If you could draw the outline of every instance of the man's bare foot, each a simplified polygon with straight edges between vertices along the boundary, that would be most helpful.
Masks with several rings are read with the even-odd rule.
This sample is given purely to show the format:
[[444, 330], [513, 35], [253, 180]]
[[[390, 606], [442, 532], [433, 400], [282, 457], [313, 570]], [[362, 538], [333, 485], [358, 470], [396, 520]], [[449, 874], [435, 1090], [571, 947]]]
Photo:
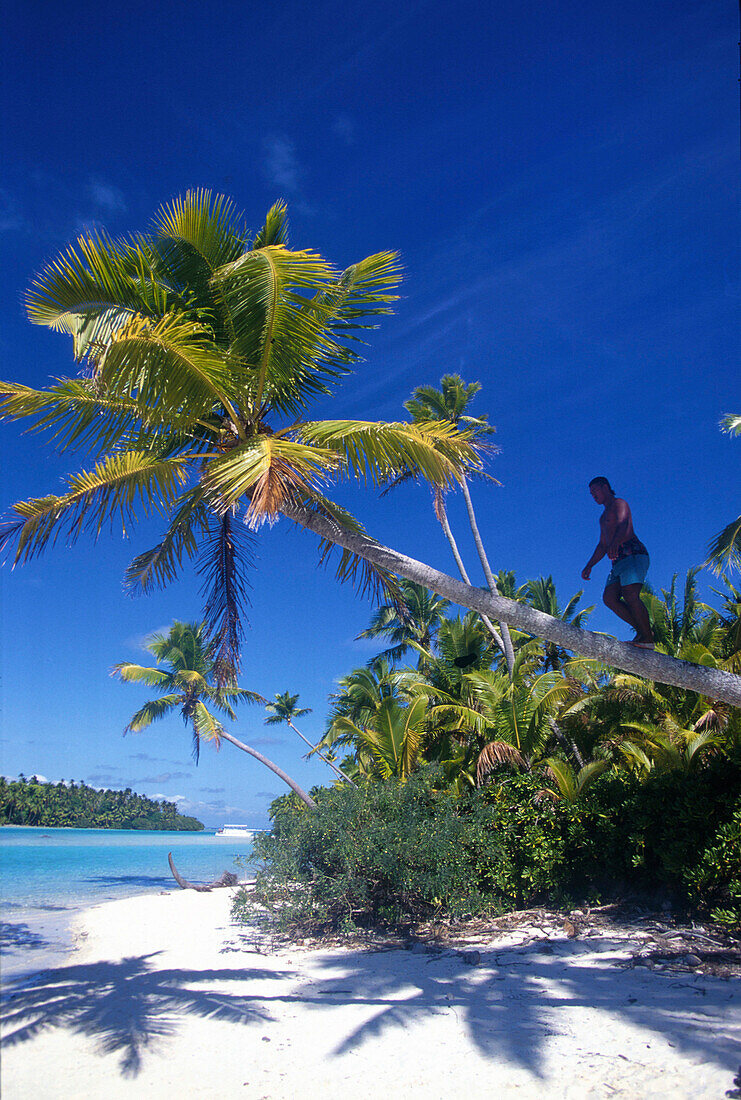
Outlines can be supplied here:
[[655, 649], [655, 644], [653, 638], [645, 638], [640, 635], [637, 635], [629, 644], [637, 648], [648, 649]]

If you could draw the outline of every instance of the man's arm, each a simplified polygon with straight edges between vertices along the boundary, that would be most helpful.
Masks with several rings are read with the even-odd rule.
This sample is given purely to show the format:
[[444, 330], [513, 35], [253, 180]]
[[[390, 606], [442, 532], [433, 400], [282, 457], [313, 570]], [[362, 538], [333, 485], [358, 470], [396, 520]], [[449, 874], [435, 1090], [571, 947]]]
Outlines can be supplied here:
[[601, 538], [587, 564], [582, 571], [581, 576], [583, 580], [589, 581], [592, 567], [604, 557], [607, 551], [606, 548]]

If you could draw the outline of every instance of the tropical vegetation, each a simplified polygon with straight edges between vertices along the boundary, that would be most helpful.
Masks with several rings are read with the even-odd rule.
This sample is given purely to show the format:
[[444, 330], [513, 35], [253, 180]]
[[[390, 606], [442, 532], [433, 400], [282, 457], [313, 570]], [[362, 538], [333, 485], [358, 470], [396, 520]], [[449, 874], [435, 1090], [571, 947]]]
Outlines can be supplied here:
[[191, 729], [193, 759], [198, 762], [202, 740], [212, 742], [216, 748], [225, 740], [266, 766], [289, 786], [296, 795], [310, 808], [314, 808], [314, 801], [285, 771], [256, 749], [246, 744], [227, 731], [213, 712], [217, 710], [232, 720], [236, 717], [234, 706], [240, 703], [266, 703], [259, 694], [237, 686], [232, 676], [227, 683], [220, 682], [218, 671], [220, 655], [217, 640], [209, 638], [205, 623], [183, 623], [175, 621], [166, 633], [154, 633], [143, 647], [156, 657], [157, 667], [149, 667], [127, 662], [116, 664], [111, 674], [127, 683], [144, 685], [155, 690], [160, 697], [146, 701], [135, 713], [123, 733], [140, 732], [154, 723], [178, 711], [186, 727]]
[[[340, 679], [320, 748], [341, 758], [342, 769], [356, 784], [312, 791], [318, 809], [307, 816], [289, 796], [272, 806], [273, 829], [256, 840], [263, 862], [255, 893], [241, 896], [235, 911], [269, 919], [285, 932], [337, 931], [502, 910], [508, 907], [649, 892], [734, 926], [741, 923], [741, 712], [709, 698], [635, 677], [596, 662], [573, 658], [542, 640], [513, 631], [514, 667], [476, 615], [454, 616], [450, 607], [438, 609], [431, 626], [425, 594], [406, 588], [406, 604], [393, 614], [381, 606], [365, 634], [396, 643]], [[682, 658], [731, 668], [739, 660], [738, 592], [726, 579], [719, 611], [698, 599], [695, 569], [683, 581], [644, 595], [659, 648]], [[498, 579], [518, 600], [546, 603], [554, 614], [586, 617], [579, 592], [560, 602], [550, 577], [519, 584], [510, 572]]]
[[98, 789], [76, 781], [52, 783], [33, 776], [28, 778], [22, 775], [15, 780], [0, 776], [0, 825], [38, 826], [49, 828], [93, 828], [198, 831], [203, 830], [203, 824], [193, 817], [179, 813], [175, 803], [150, 799], [127, 788], [123, 790]]
[[[315, 251], [289, 249], [286, 207], [280, 202], [271, 208], [261, 229], [252, 234], [230, 200], [206, 191], [191, 191], [158, 210], [151, 231], [116, 241], [102, 232], [86, 232], [36, 276], [26, 300], [31, 321], [70, 335], [80, 374], [38, 390], [19, 383], [0, 383], [0, 414], [9, 419], [33, 418], [35, 428], [50, 432], [58, 449], [88, 451], [92, 465], [69, 477], [64, 491], [17, 503], [5, 526], [2, 541], [24, 562], [62, 538], [69, 542], [115, 524], [127, 533], [141, 517], [157, 512], [166, 524], [158, 544], [134, 557], [125, 577], [130, 590], [144, 592], [171, 581], [193, 557], [203, 580], [204, 616], [209, 637], [217, 643], [216, 674], [221, 683], [233, 682], [237, 672], [254, 532], [283, 515], [321, 537], [321, 559], [340, 546], [337, 576], [394, 594], [394, 576], [402, 576], [462, 605], [586, 655], [611, 660], [616, 666], [697, 690], [713, 689], [717, 698], [741, 702], [739, 681], [721, 670], [680, 663], [584, 631], [500, 594], [483, 555], [489, 593], [457, 581], [367, 538], [360, 523], [326, 494], [327, 485], [349, 477], [376, 487], [407, 475], [425, 479], [439, 496], [458, 484], [468, 499], [468, 478], [482, 472], [488, 426], [464, 412], [471, 390], [455, 381], [437, 405], [432, 394], [417, 394], [410, 422], [308, 419], [311, 401], [328, 393], [359, 359], [360, 337], [392, 308], [401, 274], [396, 253], [378, 252], [339, 272]], [[502, 646], [510, 649], [504, 627], [500, 630]]]

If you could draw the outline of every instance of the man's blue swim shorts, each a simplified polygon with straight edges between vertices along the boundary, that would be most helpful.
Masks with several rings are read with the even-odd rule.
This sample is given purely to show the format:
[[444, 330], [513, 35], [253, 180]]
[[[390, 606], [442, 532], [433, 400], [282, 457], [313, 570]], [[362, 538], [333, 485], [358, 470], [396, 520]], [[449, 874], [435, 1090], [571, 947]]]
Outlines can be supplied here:
[[642, 584], [645, 580], [649, 566], [649, 556], [645, 554], [636, 554], [627, 556], [612, 563], [612, 567], [605, 583], [605, 588], [615, 584], [622, 586], [634, 584]]

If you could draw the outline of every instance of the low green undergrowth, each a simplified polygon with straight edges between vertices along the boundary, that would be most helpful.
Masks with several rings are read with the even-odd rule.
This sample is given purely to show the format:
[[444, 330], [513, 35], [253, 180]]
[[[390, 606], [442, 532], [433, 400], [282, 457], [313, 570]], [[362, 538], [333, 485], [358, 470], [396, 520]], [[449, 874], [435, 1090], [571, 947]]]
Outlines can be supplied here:
[[741, 770], [724, 760], [695, 773], [665, 773], [642, 783], [624, 774], [605, 774], [574, 804], [535, 799], [542, 782], [534, 775], [502, 772], [491, 786], [460, 799], [444, 788], [439, 771], [425, 768], [404, 784], [376, 781], [357, 789], [346, 785], [313, 791], [318, 807], [313, 813], [291, 795], [279, 799], [272, 805], [273, 830], [255, 836], [255, 853], [260, 861], [255, 889], [238, 893], [233, 913], [242, 920], [265, 920], [277, 931], [295, 936], [401, 927], [432, 918], [456, 919], [542, 904], [556, 905], [618, 896], [631, 891], [657, 891], [699, 911], [711, 912], [730, 925], [741, 924]]

